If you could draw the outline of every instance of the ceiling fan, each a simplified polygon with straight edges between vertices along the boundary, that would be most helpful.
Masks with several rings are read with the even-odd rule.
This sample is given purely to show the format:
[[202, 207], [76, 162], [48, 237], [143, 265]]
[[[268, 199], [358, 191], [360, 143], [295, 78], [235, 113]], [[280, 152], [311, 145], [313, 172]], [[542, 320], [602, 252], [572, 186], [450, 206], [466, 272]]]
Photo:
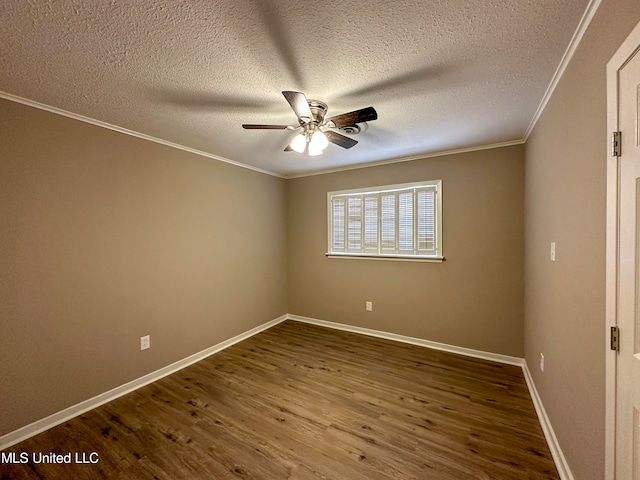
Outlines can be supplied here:
[[298, 118], [298, 125], [282, 125], [242, 124], [243, 129], [257, 129], [301, 131], [284, 150], [302, 153], [306, 150], [310, 156], [320, 155], [330, 142], [347, 149], [352, 147], [359, 142], [330, 129], [334, 128], [341, 129], [347, 133], [357, 133], [361, 130], [357, 123], [372, 121], [377, 119], [377, 113], [373, 107], [368, 107], [329, 118], [325, 118], [328, 108], [327, 104], [317, 100], [307, 99], [304, 93], [293, 91], [283, 91], [282, 93]]

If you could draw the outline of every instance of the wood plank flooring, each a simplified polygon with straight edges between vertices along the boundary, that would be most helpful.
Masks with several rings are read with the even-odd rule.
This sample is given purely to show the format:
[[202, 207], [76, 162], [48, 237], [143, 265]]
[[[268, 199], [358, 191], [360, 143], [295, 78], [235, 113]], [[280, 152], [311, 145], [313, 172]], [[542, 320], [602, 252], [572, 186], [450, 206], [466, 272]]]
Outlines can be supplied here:
[[[558, 479], [520, 368], [290, 321], [286, 321], [185, 369], [3, 451], [29, 454], [29, 464], [0, 464], [0, 479], [228, 479], [305, 480], [328, 479], [365, 480], [379, 479], [480, 480]], [[32, 453], [98, 453], [97, 464], [61, 464], [33, 463]]]

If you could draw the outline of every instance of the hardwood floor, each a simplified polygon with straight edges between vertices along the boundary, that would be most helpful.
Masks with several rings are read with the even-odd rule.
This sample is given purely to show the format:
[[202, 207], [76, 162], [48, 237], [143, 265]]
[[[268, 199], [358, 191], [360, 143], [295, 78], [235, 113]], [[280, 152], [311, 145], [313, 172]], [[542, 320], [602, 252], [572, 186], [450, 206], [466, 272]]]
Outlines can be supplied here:
[[[343, 479], [516, 480], [559, 479], [541, 430], [520, 368], [310, 325], [287, 321], [176, 373], [3, 451], [28, 454], [29, 464], [0, 464], [1, 479], [86, 479], [109, 478], [132, 479]], [[61, 464], [33, 463], [32, 454], [51, 453], [77, 455], [98, 453], [98, 464]]]

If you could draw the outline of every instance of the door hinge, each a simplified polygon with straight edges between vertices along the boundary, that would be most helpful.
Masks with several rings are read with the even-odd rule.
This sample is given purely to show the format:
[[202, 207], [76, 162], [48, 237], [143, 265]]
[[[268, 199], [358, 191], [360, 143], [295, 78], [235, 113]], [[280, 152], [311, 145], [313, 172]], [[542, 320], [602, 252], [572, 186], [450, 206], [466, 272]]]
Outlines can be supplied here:
[[610, 343], [610, 349], [615, 351], [619, 351], [620, 347], [619, 343], [620, 335], [619, 327], [617, 326], [613, 326], [609, 328], [611, 328]]
[[611, 136], [611, 156], [614, 157], [620, 157], [621, 155], [621, 133], [622, 132], [618, 131], [617, 132], [613, 132]]

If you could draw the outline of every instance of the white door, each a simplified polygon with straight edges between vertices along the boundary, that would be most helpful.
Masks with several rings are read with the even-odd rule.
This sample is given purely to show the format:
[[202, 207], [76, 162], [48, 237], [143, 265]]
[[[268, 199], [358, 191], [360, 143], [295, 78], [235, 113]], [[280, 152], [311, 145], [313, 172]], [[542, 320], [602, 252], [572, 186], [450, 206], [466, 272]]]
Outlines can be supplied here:
[[627, 63], [618, 70], [618, 122], [622, 137], [622, 154], [619, 160], [619, 216], [618, 309], [618, 324], [620, 331], [620, 349], [617, 360], [616, 447], [616, 480], [629, 479], [640, 480], [640, 277], [640, 53], [636, 50]]

